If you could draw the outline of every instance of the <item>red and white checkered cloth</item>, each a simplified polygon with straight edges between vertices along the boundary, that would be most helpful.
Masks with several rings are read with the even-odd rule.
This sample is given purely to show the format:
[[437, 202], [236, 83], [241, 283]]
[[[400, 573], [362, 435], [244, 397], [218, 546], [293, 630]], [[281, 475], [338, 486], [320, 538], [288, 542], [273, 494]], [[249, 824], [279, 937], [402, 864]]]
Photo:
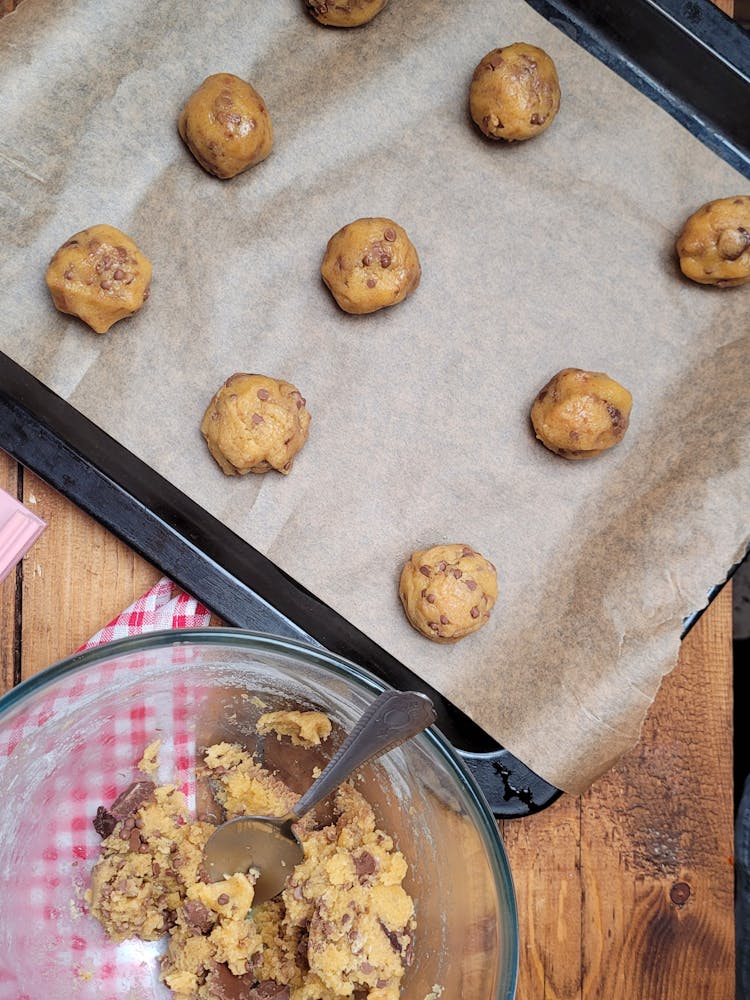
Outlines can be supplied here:
[[210, 623], [210, 612], [194, 598], [186, 594], [167, 578], [162, 578], [152, 588], [98, 632], [81, 647], [78, 652], [92, 648], [113, 640], [140, 634], [146, 631], [169, 629], [204, 627]]
[[[160, 697], [159, 718], [170, 720], [168, 733], [156, 731], [157, 705], [137, 693], [119, 709], [94, 748], [85, 735], [73, 738], [70, 754], [81, 761], [66, 768], [65, 788], [61, 779], [54, 789], [53, 808], [20, 820], [30, 824], [25, 836], [36, 846], [18, 880], [18, 891], [23, 887], [23, 927], [13, 944], [17, 955], [19, 947], [35, 952], [40, 945], [47, 955], [53, 955], [54, 978], [42, 986], [20, 980], [17, 961], [0, 947], [0, 1000], [35, 1000], [61, 998], [120, 1000], [125, 997], [149, 1000], [169, 993], [159, 982], [157, 956], [163, 949], [159, 944], [133, 941], [117, 945], [105, 938], [102, 928], [88, 913], [84, 898], [92, 866], [98, 857], [100, 840], [91, 823], [99, 805], [108, 805], [137, 775], [136, 768], [146, 746], [159, 736], [163, 739], [160, 757], [162, 781], [175, 781], [193, 802], [194, 794], [195, 747], [188, 722], [198, 693], [179, 681]], [[78, 653], [117, 639], [157, 630], [204, 627], [210, 623], [210, 611], [167, 579], [162, 579], [87, 642]], [[108, 664], [93, 671], [82, 670], [72, 675], [32, 711], [23, 712], [0, 735], [0, 758], [9, 758], [25, 741], [34, 742], [45, 723], [72, 702], [78, 703], [120, 677], [120, 671], [131, 674], [140, 664], [137, 656], [125, 665]], [[188, 648], [175, 654], [188, 661], [192, 656]], [[40, 956], [36, 959], [41, 969], [48, 960]]]

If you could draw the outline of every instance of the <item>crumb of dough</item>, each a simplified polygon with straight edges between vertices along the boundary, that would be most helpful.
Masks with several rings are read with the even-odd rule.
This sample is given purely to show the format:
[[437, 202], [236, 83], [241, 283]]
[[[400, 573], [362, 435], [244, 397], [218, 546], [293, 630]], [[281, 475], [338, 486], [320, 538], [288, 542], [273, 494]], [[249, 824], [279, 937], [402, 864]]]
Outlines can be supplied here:
[[[406, 968], [412, 963], [416, 925], [413, 901], [402, 886], [408, 865], [390, 836], [377, 827], [372, 807], [352, 785], [344, 784], [334, 795], [334, 822], [317, 829], [308, 818], [297, 827], [305, 858], [291, 872], [281, 896], [252, 909], [255, 872], [233, 874], [210, 884], [202, 867], [202, 849], [214, 826], [189, 817], [183, 795], [172, 785], [158, 787], [144, 781], [128, 789], [103, 813], [117, 822], [102, 842], [102, 855], [94, 867], [87, 896], [92, 912], [115, 942], [135, 937], [151, 941], [168, 934], [167, 952], [162, 961], [161, 978], [179, 1000], [218, 1000], [230, 996], [265, 997], [275, 1000], [338, 1000], [358, 996], [379, 1000], [398, 1000]], [[249, 813], [284, 814], [299, 797], [236, 744], [220, 743], [206, 749], [200, 776], [210, 778], [228, 818]]]
[[435, 983], [430, 991], [423, 1000], [438, 1000], [442, 995], [445, 988]]
[[330, 720], [324, 713], [313, 711], [290, 711], [265, 712], [257, 721], [256, 730], [261, 735], [275, 733], [279, 741], [284, 736], [289, 736], [293, 745], [307, 747], [318, 746], [329, 737], [332, 728]]
[[146, 747], [142, 757], [137, 766], [138, 770], [146, 774], [152, 775], [158, 771], [159, 765], [159, 756], [162, 744], [162, 739], [156, 739]]
[[399, 595], [408, 621], [422, 636], [439, 643], [452, 643], [476, 631], [487, 623], [498, 594], [497, 574], [495, 566], [471, 546], [459, 542], [415, 551], [403, 566], [399, 584]]
[[149, 297], [152, 268], [151, 263], [128, 236], [115, 227], [99, 224], [74, 234], [55, 252], [46, 271], [45, 279], [55, 306], [59, 311], [78, 317], [97, 333], [102, 334], [108, 331], [113, 324], [136, 313]]

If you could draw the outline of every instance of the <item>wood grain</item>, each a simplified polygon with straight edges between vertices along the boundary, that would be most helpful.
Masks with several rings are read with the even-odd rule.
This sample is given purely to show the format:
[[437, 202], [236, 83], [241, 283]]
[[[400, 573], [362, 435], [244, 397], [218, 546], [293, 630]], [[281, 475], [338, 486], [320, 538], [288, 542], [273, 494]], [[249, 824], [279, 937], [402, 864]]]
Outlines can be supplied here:
[[734, 1000], [731, 589], [728, 585], [683, 642], [678, 665], [664, 682], [647, 717], [639, 744], [580, 799], [565, 797], [540, 815], [503, 824], [503, 833], [517, 888], [522, 940], [518, 1000], [637, 1000]]
[[[19, 636], [18, 624], [21, 619], [16, 617], [20, 612], [20, 607], [17, 602], [17, 584], [21, 570], [12, 570], [0, 586], [0, 695], [14, 685]], [[18, 470], [16, 465], [0, 450], [0, 487], [13, 497], [17, 497], [18, 481]]]

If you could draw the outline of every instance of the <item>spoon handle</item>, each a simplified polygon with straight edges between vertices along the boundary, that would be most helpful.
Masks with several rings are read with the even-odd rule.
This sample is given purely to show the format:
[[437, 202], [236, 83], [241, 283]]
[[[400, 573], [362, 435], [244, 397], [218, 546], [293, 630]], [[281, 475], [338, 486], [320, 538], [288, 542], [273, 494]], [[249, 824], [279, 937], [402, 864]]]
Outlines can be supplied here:
[[292, 811], [294, 818], [300, 819], [324, 799], [350, 776], [352, 772], [369, 761], [395, 748], [433, 723], [436, 717], [434, 706], [428, 697], [417, 692], [402, 692], [393, 690], [384, 692], [369, 706], [345, 741], [316, 780], [299, 800]]

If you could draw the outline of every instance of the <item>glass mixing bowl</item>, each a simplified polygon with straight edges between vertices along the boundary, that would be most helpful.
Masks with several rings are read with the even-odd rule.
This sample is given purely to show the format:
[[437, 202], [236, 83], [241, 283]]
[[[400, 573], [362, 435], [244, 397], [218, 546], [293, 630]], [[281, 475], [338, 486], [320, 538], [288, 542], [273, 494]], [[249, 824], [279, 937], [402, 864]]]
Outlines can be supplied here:
[[[327, 652], [295, 642], [233, 629], [207, 629], [157, 633], [115, 642], [72, 657], [21, 684], [0, 699], [0, 788], [4, 797], [0, 825], [0, 1000], [151, 1000], [171, 995], [158, 979], [159, 943], [109, 941], [97, 921], [88, 915], [84, 895], [101, 841], [90, 822], [99, 804], [108, 805], [137, 775], [136, 767], [148, 743], [161, 738], [159, 782], [176, 781], [195, 802], [194, 766], [196, 751], [218, 740], [238, 741], [255, 750], [294, 789], [301, 792], [310, 783], [312, 767], [322, 763], [384, 686], [368, 672]], [[494, 819], [469, 773], [440, 733], [432, 729], [363, 769], [360, 787], [375, 809], [380, 826], [394, 837], [410, 866], [405, 887], [415, 900], [418, 922], [414, 961], [404, 979], [402, 1000], [427, 1000], [441, 986], [443, 1000], [511, 1000], [515, 993], [518, 959], [518, 929], [514, 890], [505, 852]], [[333, 738], [316, 751], [293, 748], [285, 741], [255, 736], [255, 721], [262, 712], [286, 708], [315, 708], [327, 712], [334, 724]]]

